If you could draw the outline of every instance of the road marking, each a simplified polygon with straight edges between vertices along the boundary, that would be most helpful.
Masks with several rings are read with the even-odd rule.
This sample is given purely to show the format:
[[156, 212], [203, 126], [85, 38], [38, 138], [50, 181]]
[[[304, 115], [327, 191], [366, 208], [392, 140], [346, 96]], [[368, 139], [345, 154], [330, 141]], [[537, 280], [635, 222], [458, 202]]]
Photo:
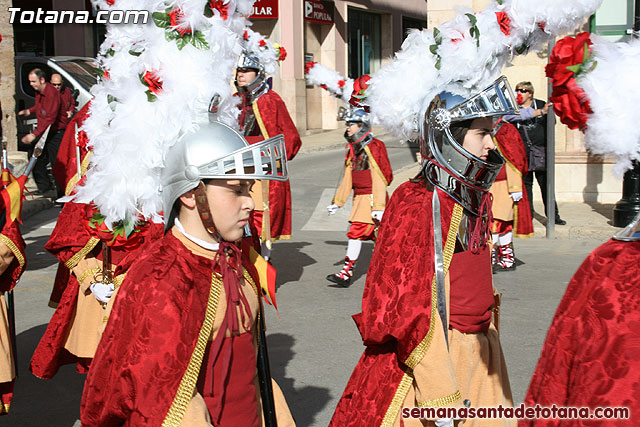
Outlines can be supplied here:
[[349, 225], [348, 221], [352, 206], [352, 200], [350, 197], [343, 208], [339, 209], [334, 215], [328, 215], [327, 206], [331, 205], [335, 191], [333, 188], [325, 188], [311, 216], [305, 225], [300, 229], [303, 231], [341, 231], [346, 232]]
[[39, 228], [49, 229], [53, 229], [56, 226], [57, 222], [57, 218], [47, 223], [40, 226]]

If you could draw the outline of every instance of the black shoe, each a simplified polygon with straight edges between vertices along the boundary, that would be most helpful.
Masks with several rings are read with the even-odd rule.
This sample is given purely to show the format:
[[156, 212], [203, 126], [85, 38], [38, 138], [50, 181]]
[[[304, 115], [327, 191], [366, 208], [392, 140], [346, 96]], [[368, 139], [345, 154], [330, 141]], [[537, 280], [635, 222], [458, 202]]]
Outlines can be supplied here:
[[555, 222], [556, 225], [566, 225], [567, 223], [567, 222], [559, 217], [556, 217]]
[[349, 279], [344, 279], [340, 277], [336, 274], [331, 274], [326, 277], [328, 281], [329, 281], [336, 284], [341, 287], [346, 288], [350, 286], [351, 277], [347, 278]]

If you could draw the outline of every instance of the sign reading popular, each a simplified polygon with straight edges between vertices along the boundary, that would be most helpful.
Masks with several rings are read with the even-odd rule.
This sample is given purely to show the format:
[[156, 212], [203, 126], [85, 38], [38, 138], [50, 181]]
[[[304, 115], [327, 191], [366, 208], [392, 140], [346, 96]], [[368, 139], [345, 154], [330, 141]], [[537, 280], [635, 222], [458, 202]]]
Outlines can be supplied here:
[[304, 19], [305, 21], [323, 24], [333, 24], [333, 3], [325, 2], [321, 0], [304, 0]]
[[256, 0], [253, 7], [253, 14], [248, 18], [253, 19], [278, 19], [278, 0]]

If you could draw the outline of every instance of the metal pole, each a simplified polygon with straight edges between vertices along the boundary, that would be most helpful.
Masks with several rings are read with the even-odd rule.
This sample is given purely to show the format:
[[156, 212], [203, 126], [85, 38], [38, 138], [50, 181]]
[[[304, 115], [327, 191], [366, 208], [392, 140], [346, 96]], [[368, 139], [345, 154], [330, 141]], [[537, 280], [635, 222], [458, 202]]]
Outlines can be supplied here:
[[[636, 216], [640, 211], [640, 161], [632, 161], [632, 168], [625, 173], [623, 179], [622, 198], [616, 204], [613, 210], [612, 224], [617, 227], [626, 227]], [[640, 0], [635, 0], [633, 36], [633, 38], [640, 38]]]
[[[550, 106], [546, 118], [547, 133], [546, 140], [546, 189], [543, 190], [546, 191], [546, 238], [551, 239], [555, 237], [555, 173], [555, 117], [552, 106]], [[555, 44], [555, 39], [548, 43], [549, 59]], [[550, 98], [552, 91], [552, 81], [548, 78], [548, 98]]]

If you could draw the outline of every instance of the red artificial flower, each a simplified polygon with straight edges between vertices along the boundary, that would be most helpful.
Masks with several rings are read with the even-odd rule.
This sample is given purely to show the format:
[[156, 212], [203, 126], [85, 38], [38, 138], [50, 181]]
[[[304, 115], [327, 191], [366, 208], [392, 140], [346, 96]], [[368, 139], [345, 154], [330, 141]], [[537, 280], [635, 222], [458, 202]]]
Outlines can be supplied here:
[[543, 31], [545, 31], [546, 25], [546, 23], [544, 22], [538, 22], [537, 24], [539, 28]]
[[170, 19], [170, 23], [171, 27], [177, 31], [181, 35], [179, 36], [183, 36], [186, 34], [191, 34], [192, 30], [188, 27], [178, 27], [184, 20], [184, 14], [180, 8], [176, 7], [171, 11], [168, 15]]
[[110, 75], [108, 70], [106, 68], [103, 72], [103, 76], [102, 76], [105, 80], [109, 80], [110, 79]]
[[114, 226], [114, 230], [110, 230], [106, 225], [104, 219], [95, 205], [91, 204], [86, 204], [84, 210], [86, 222], [85, 227], [91, 236], [106, 242], [112, 248], [127, 250], [131, 250], [136, 248], [144, 242], [144, 238], [149, 228], [149, 222], [143, 222], [137, 225], [134, 231], [127, 238], [123, 226]]
[[315, 66], [316, 62], [312, 61], [307, 61], [305, 65], [305, 74], [308, 74], [311, 69]]
[[248, 31], [246, 30], [245, 29], [243, 36], [243, 38], [246, 42], [249, 38]]
[[551, 54], [548, 64], [545, 68], [546, 74], [552, 81], [552, 95], [549, 100], [554, 103], [554, 110], [564, 124], [573, 129], [579, 128], [584, 129], [586, 125], [587, 115], [592, 112], [586, 94], [577, 84], [575, 80], [576, 75], [583, 71], [582, 67], [589, 54], [589, 47], [591, 43], [589, 33], [584, 32], [572, 37], [567, 37], [557, 42]]
[[327, 90], [327, 88], [326, 84], [322, 84], [319, 86], [323, 89]]
[[76, 146], [83, 150], [86, 150], [88, 141], [89, 141], [86, 133], [83, 129], [82, 131], [79, 131], [77, 137]]
[[368, 81], [370, 80], [370, 76], [365, 74], [361, 76], [354, 81], [354, 85], [353, 94], [356, 95], [363, 95], [366, 90], [368, 87]]
[[506, 12], [502, 11], [498, 12], [496, 12], [497, 21], [498, 21], [500, 28], [500, 30], [507, 36], [511, 35], [510, 34], [511, 26], [511, 22], [509, 17]]
[[344, 88], [344, 87], [346, 83], [344, 80], [339, 80], [338, 83], [338, 87], [340, 88]]
[[148, 71], [144, 73], [143, 79], [146, 84], [151, 92], [156, 95], [162, 93], [163, 89], [162, 90], [163, 82], [157, 75], [155, 71]]
[[115, 1], [116, 0], [106, 0], [106, 3], [111, 6], [114, 5]]
[[268, 44], [264, 41], [266, 40], [261, 39], [258, 44], [260, 46], [258, 47], [263, 47], [267, 45]]
[[228, 4], [224, 5], [224, 0], [210, 0], [209, 3], [209, 7], [210, 7], [212, 11], [216, 9], [219, 13], [222, 19], [225, 20], [228, 18]]
[[279, 61], [283, 61], [285, 60], [287, 56], [287, 52], [284, 47], [280, 46], [279, 49]]

